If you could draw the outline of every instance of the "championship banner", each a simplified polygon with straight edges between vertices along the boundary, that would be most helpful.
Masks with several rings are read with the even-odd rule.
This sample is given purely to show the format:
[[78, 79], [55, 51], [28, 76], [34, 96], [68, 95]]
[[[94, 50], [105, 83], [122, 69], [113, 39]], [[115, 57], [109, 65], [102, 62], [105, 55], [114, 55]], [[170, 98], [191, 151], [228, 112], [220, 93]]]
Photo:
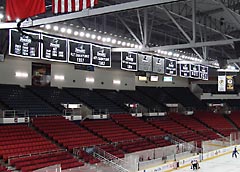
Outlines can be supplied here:
[[35, 41], [40, 39], [40, 33], [37, 33], [26, 31], [25, 32], [30, 35], [29, 36], [21, 34], [21, 33], [16, 30], [12, 29], [9, 32], [9, 55], [28, 58], [40, 59], [40, 43], [37, 41]]
[[165, 74], [168, 75], [177, 76], [177, 61], [175, 60], [169, 59], [165, 59]]
[[208, 80], [208, 67], [206, 66], [200, 65], [200, 79], [207, 80]]
[[191, 64], [190, 67], [190, 77], [194, 79], [199, 79], [200, 77], [200, 66], [198, 65]]
[[153, 56], [153, 72], [155, 73], [164, 74], [164, 68], [165, 62], [164, 58], [160, 58], [160, 57]]
[[42, 34], [42, 38], [43, 42], [42, 48], [41, 59], [52, 61], [65, 62], [67, 62], [67, 40], [66, 38], [62, 38], [54, 36], [46, 35], [47, 34]]
[[82, 64], [90, 65], [91, 63], [91, 45], [90, 43], [86, 43], [78, 41], [68, 40], [68, 61], [69, 63]]
[[121, 68], [122, 70], [133, 71], [137, 71], [137, 53], [125, 52], [121, 52]]
[[186, 78], [190, 77], [190, 64], [180, 64], [180, 77], [188, 77]]
[[111, 49], [110, 47], [106, 47], [92, 44], [92, 65], [105, 68], [110, 68], [111, 66]]
[[226, 82], [227, 86], [226, 87], [227, 91], [234, 91], [234, 83], [233, 76], [226, 76]]
[[150, 55], [138, 54], [138, 70], [143, 71], [147, 71], [152, 72], [152, 56]]
[[218, 92], [225, 92], [226, 90], [226, 76], [225, 75], [223, 76], [218, 76]]

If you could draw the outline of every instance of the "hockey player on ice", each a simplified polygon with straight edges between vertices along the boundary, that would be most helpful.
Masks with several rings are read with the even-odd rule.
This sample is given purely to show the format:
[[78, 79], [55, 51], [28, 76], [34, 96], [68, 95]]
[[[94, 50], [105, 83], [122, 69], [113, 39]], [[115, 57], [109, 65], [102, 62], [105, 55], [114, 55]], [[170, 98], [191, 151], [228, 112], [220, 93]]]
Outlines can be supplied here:
[[239, 154], [237, 150], [237, 147], [235, 145], [233, 152], [232, 153], [232, 157], [233, 157], [237, 158], [237, 154]]

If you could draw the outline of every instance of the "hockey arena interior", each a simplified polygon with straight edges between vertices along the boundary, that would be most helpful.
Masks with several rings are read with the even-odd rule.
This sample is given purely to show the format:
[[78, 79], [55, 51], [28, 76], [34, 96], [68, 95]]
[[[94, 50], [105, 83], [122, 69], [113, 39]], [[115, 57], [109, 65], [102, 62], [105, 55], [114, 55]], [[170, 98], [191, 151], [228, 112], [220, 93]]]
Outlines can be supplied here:
[[[240, 55], [240, 0], [68, 0], [1, 0], [0, 5], [0, 172], [139, 172], [190, 171], [209, 171], [208, 167], [218, 172], [235, 171], [226, 166], [237, 166], [237, 159], [240, 140], [240, 79], [239, 75]], [[216, 166], [207, 166], [206, 162], [216, 163]], [[217, 160], [228, 163], [217, 164]]]

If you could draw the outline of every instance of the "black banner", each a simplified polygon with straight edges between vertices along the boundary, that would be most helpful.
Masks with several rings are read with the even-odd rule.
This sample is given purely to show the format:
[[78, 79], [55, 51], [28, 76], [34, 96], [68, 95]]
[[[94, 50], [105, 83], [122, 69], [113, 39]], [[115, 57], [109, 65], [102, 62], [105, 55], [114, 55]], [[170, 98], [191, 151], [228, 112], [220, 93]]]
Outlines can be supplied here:
[[70, 63], [81, 64], [85, 64], [89, 65], [91, 62], [91, 44], [89, 43], [85, 43], [77, 41], [69, 40], [68, 43], [68, 62]]
[[125, 52], [121, 52], [121, 69], [131, 71], [137, 71], [137, 53]]
[[191, 64], [190, 67], [190, 77], [195, 79], [199, 79], [200, 77], [200, 66], [198, 65]]
[[92, 45], [92, 65], [100, 67], [109, 68], [111, 67], [111, 48], [109, 47], [105, 47], [97, 45]]
[[37, 41], [33, 41], [33, 39], [39, 40], [40, 38], [40, 33], [35, 33], [27, 31], [25, 32], [31, 36], [24, 35], [20, 33], [16, 30], [12, 30], [12, 28], [9, 33], [9, 54], [15, 56], [38, 59], [40, 58], [40, 43]]
[[50, 36], [48, 35], [42, 34], [42, 38], [44, 43], [43, 44], [41, 56], [41, 59], [53, 61], [66, 62], [67, 62], [67, 39], [54, 36]]
[[209, 67], [205, 66], [200, 65], [200, 79], [207, 80], [208, 80], [208, 68]]
[[160, 58], [160, 57], [153, 56], [153, 72], [161, 74], [164, 74], [165, 61], [164, 58]]
[[138, 54], [138, 70], [143, 71], [148, 71], [152, 72], [152, 56], [150, 55]]
[[190, 64], [180, 64], [179, 68], [180, 66], [180, 77], [188, 77], [186, 78], [190, 77]]
[[177, 61], [175, 60], [169, 59], [165, 59], [165, 74], [175, 76], [177, 76]]
[[231, 75], [227, 76], [226, 77], [226, 90], [229, 91], [234, 91], [234, 81], [233, 76], [229, 76]]

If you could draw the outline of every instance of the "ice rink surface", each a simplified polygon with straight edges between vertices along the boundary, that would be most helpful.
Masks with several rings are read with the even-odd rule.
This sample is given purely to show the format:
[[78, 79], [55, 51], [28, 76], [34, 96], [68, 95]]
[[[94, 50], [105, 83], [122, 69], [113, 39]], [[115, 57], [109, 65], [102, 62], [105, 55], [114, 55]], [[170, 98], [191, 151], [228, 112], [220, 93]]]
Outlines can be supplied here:
[[[226, 154], [228, 155], [221, 156], [217, 158], [214, 159], [201, 162], [200, 163], [200, 169], [196, 170], [193, 171], [197, 172], [240, 172], [240, 155], [239, 153], [238, 158], [233, 158], [232, 159], [231, 154]], [[174, 171], [181, 172], [193, 172], [192, 168], [191, 170], [189, 165], [188, 167], [176, 170]]]

